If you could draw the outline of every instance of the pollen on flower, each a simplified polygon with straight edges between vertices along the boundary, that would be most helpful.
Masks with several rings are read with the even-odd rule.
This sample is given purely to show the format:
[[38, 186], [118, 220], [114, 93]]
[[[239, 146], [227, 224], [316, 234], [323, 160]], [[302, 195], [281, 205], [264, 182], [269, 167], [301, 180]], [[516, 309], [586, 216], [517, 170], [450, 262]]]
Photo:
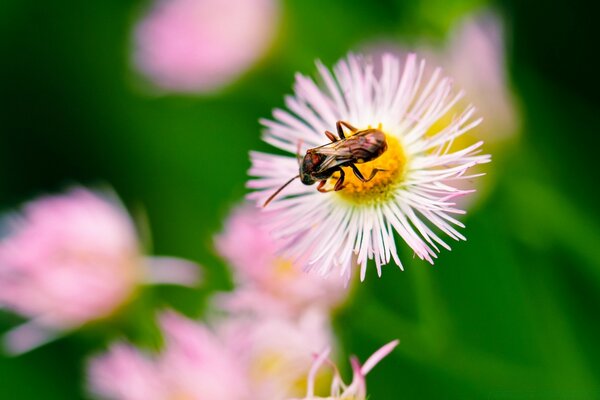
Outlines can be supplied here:
[[[403, 148], [398, 139], [392, 135], [386, 134], [387, 150], [380, 156], [374, 160], [366, 163], [356, 164], [357, 167], [366, 179], [370, 177], [374, 167], [380, 170], [369, 182], [363, 182], [357, 178], [350, 167], [344, 167], [345, 177], [344, 188], [336, 193], [343, 199], [350, 202], [362, 204], [377, 201], [385, 201], [393, 195], [398, 184], [401, 183], [404, 177], [407, 163], [407, 158]], [[331, 179], [334, 184], [340, 177], [340, 173], [335, 173]]]

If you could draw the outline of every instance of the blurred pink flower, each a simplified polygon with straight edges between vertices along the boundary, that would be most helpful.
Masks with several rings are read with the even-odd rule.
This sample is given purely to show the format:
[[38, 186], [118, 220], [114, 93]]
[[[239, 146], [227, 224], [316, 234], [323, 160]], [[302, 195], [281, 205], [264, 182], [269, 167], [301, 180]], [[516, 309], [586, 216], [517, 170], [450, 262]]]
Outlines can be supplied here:
[[91, 392], [103, 399], [125, 400], [209, 399], [232, 400], [252, 399], [245, 372], [236, 359], [233, 353], [204, 325], [187, 319], [169, 311], [161, 316], [160, 324], [164, 334], [165, 343], [164, 348], [159, 354], [153, 355], [145, 354], [127, 345], [117, 343], [108, 353], [91, 360], [88, 371], [88, 379]]
[[511, 90], [506, 68], [504, 33], [502, 21], [499, 16], [488, 11], [473, 15], [461, 22], [451, 34], [447, 49], [439, 53], [449, 74], [455, 78], [458, 85], [466, 91], [466, 100], [476, 104], [480, 113], [484, 118], [484, 122], [475, 131], [475, 136], [480, 136], [489, 144], [494, 144], [514, 136], [518, 133], [520, 126], [520, 118], [515, 98]]
[[[317, 356], [312, 366], [309, 374], [306, 395], [302, 400], [307, 400], [328, 399], [332, 400], [339, 399], [365, 400], [367, 397], [365, 378], [372, 368], [391, 352], [398, 344], [399, 340], [395, 340], [378, 349], [362, 366], [355, 357], [350, 358], [353, 372], [353, 380], [349, 385], [345, 385], [335, 364], [328, 358], [331, 349], [327, 348]], [[315, 396], [315, 381], [320, 368], [325, 362], [333, 368], [334, 374], [331, 386], [331, 393], [326, 397]]]
[[97, 357], [90, 362], [88, 373], [88, 384], [92, 392], [102, 398], [120, 400], [162, 400], [167, 398], [168, 390], [160, 375], [160, 370], [149, 355], [144, 354], [131, 345], [119, 343], [112, 346], [108, 353]]
[[505, 32], [501, 18], [490, 9], [471, 15], [460, 21], [450, 33], [445, 46], [437, 46], [427, 42], [411, 47], [405, 47], [392, 43], [370, 43], [365, 46], [366, 52], [372, 54], [374, 60], [378, 60], [381, 53], [406, 54], [414, 51], [420, 54], [427, 62], [431, 71], [438, 65], [443, 67], [448, 76], [452, 76], [457, 87], [465, 91], [465, 98], [456, 105], [460, 108], [467, 104], [476, 104], [478, 114], [483, 117], [483, 122], [464, 136], [474, 141], [485, 140], [487, 147], [496, 145], [518, 135], [520, 127], [520, 118], [517, 100], [511, 89], [507, 74], [505, 54], [506, 48], [504, 40]]
[[[477, 112], [483, 119], [481, 123], [453, 142], [453, 147], [457, 148], [484, 140], [486, 152], [498, 154], [513, 140], [518, 137], [521, 127], [521, 120], [518, 97], [513, 93], [507, 69], [506, 56], [505, 30], [501, 17], [491, 10], [483, 10], [466, 17], [457, 23], [449, 33], [448, 38], [442, 45], [428, 41], [423, 41], [412, 47], [390, 42], [368, 43], [362, 47], [377, 61], [382, 53], [401, 55], [416, 51], [428, 62], [426, 67], [431, 73], [439, 64], [448, 75], [453, 77], [454, 85], [464, 92], [465, 96], [453, 107], [457, 110], [469, 104], [476, 104]], [[468, 208], [488, 194], [495, 181], [495, 170], [493, 164], [485, 168], [486, 177], [476, 182], [472, 179], [456, 182], [456, 188], [467, 191], [477, 188], [472, 195], [459, 197], [455, 201], [459, 208]], [[433, 134], [442, 127], [435, 124], [428, 133]], [[479, 166], [475, 166], [472, 171], [477, 174], [485, 170]], [[454, 112], [450, 112], [446, 115], [451, 116]]]
[[254, 399], [282, 399], [303, 394], [306, 387], [305, 380], [313, 363], [312, 355], [323, 348], [332, 346], [334, 339], [328, 315], [318, 308], [306, 309], [297, 319], [292, 319], [275, 316], [236, 316], [223, 320], [217, 325], [220, 336], [224, 338], [228, 348], [238, 357], [238, 362], [246, 368]]
[[9, 215], [2, 228], [8, 234], [0, 240], [0, 305], [32, 319], [28, 322], [14, 329], [5, 336], [5, 346], [9, 352], [20, 353], [42, 344], [63, 331], [73, 329], [89, 321], [109, 316], [130, 297], [138, 284], [146, 282], [163, 282], [193, 284], [197, 277], [197, 266], [171, 258], [147, 259], [141, 254], [135, 228], [126, 212], [116, 199], [100, 195], [81, 188], [76, 188], [64, 195], [45, 197], [25, 204], [21, 215]]
[[261, 57], [273, 40], [278, 18], [278, 5], [276, 0], [157, 0], [135, 30], [135, 43], [134, 60], [137, 67], [158, 86], [168, 90], [191, 92], [206, 92], [216, 90], [229, 83], [240, 75]]
[[252, 311], [260, 313], [294, 315], [300, 313], [308, 307], [319, 307], [328, 310], [342, 302], [347, 297], [348, 288], [344, 287], [345, 282], [341, 277], [313, 274], [303, 271], [301, 267], [277, 255], [277, 244], [261, 221], [261, 212], [253, 206], [245, 205], [235, 209], [225, 224], [224, 231], [216, 239], [216, 247], [233, 268], [237, 286], [233, 292], [218, 296], [217, 301], [222, 307], [230, 311]]

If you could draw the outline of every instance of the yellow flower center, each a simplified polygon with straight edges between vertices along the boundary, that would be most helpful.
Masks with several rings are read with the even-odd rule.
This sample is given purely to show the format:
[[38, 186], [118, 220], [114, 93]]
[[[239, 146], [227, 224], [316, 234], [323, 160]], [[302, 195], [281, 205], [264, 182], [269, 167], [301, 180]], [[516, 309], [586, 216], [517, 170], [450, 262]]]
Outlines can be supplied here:
[[[365, 179], [369, 178], [376, 167], [379, 171], [367, 182], [363, 182], [358, 178], [350, 167], [343, 167], [345, 174], [344, 186], [342, 190], [336, 192], [340, 198], [349, 202], [357, 204], [366, 204], [377, 202], [385, 201], [392, 197], [397, 186], [403, 181], [406, 170], [407, 160], [404, 150], [398, 139], [392, 135], [386, 134], [387, 149], [380, 157], [368, 162], [355, 164]], [[326, 188], [332, 188], [340, 177], [340, 173], [336, 172], [330, 179]]]
[[275, 350], [267, 350], [262, 353], [255, 360], [250, 372], [251, 379], [255, 382], [262, 382], [274, 379], [278, 379], [281, 385], [285, 387], [287, 392], [290, 396], [299, 395], [306, 392], [306, 380], [300, 370], [296, 373], [290, 373], [290, 366], [294, 361], [285, 355]]
[[290, 278], [294, 277], [298, 275], [298, 271], [292, 262], [284, 258], [278, 257], [272, 264], [273, 271], [275, 276], [279, 278]]

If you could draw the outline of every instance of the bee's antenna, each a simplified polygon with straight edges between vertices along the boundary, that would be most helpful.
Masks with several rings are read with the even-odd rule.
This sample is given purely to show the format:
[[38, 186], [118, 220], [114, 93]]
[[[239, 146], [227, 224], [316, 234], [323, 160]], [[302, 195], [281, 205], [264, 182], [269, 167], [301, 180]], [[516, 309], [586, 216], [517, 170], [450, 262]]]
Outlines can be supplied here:
[[263, 207], [266, 207], [277, 195], [295, 179], [300, 177], [300, 175], [296, 175], [284, 184], [275, 192], [267, 199], [263, 205]]

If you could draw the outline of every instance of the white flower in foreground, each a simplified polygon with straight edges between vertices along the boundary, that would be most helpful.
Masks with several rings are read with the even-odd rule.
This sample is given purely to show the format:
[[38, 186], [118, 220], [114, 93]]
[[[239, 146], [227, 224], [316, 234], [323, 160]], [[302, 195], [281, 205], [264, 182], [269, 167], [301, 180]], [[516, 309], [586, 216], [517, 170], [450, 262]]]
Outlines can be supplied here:
[[[418, 257], [432, 263], [441, 247], [451, 248], [437, 232], [442, 232], [454, 240], [466, 240], [455, 228], [464, 226], [451, 215], [465, 213], [456, 207], [454, 199], [473, 191], [457, 188], [457, 182], [475, 177], [467, 173], [472, 166], [490, 161], [490, 155], [479, 155], [482, 141], [458, 150], [450, 149], [454, 140], [480, 123], [481, 119], [474, 119], [475, 109], [470, 105], [457, 115], [446, 115], [462, 97], [462, 92], [453, 93], [451, 80], [443, 76], [439, 67], [429, 77], [424, 73], [426, 64], [411, 53], [402, 65], [397, 57], [387, 54], [382, 56], [380, 76], [375, 76], [373, 63], [352, 55], [338, 63], [332, 73], [319, 62], [317, 66], [323, 83], [320, 87], [311, 79], [301, 75], [296, 77], [295, 95], [286, 97], [286, 104], [290, 111], [274, 110], [274, 121], [262, 120], [267, 129], [263, 140], [293, 155], [285, 156], [253, 152], [250, 174], [259, 178], [250, 181], [248, 186], [258, 190], [250, 195], [260, 205], [290, 178], [298, 175], [297, 150], [303, 156], [308, 149], [330, 143], [325, 131], [336, 132], [336, 121], [344, 121], [359, 129], [376, 128], [385, 134], [387, 148], [380, 157], [357, 166], [364, 177], [369, 177], [376, 168], [380, 171], [368, 182], [362, 183], [348, 166], [344, 166], [345, 184], [342, 190], [324, 193], [295, 179], [266, 209], [264, 219], [273, 235], [280, 240], [283, 256], [299, 261], [308, 255], [307, 265], [325, 275], [334, 270], [349, 280], [354, 262], [361, 264], [361, 280], [365, 277], [367, 261], [374, 258], [379, 276], [382, 266], [393, 260], [402, 268], [394, 239], [395, 234], [400, 235]], [[325, 188], [332, 190], [340, 175], [336, 172], [327, 180]]]
[[[352, 381], [348, 386], [344, 383], [335, 364], [328, 358], [330, 351], [329, 347], [317, 356], [309, 373], [308, 380], [306, 397], [300, 400], [305, 400], [328, 399], [333, 400], [337, 399], [342, 400], [365, 400], [367, 395], [366, 390], [366, 382], [365, 378], [372, 368], [375, 366], [384, 358], [398, 345], [399, 341], [395, 340], [378, 349], [362, 366], [355, 357], [350, 358], [353, 371], [353, 377]], [[333, 367], [334, 374], [331, 386], [331, 391], [328, 397], [315, 396], [315, 381], [320, 368], [326, 363]]]

